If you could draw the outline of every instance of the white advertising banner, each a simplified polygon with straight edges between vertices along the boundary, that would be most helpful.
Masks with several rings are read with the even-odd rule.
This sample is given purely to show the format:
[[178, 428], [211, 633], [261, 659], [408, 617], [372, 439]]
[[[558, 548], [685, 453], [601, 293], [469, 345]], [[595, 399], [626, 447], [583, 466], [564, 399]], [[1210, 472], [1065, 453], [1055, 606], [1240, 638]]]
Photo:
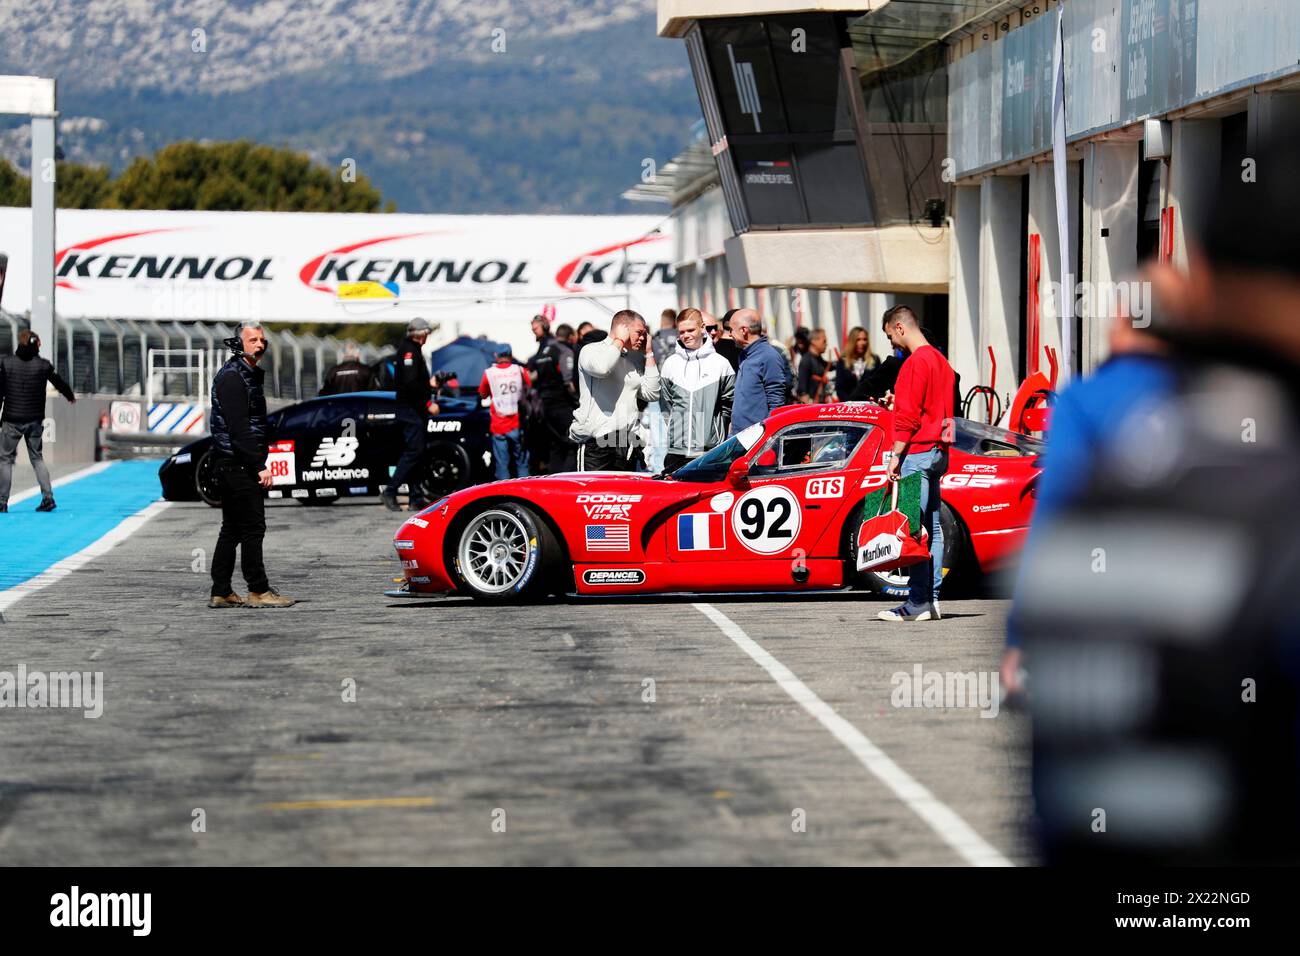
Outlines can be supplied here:
[[[528, 319], [548, 304], [555, 305], [557, 322], [592, 321], [606, 328], [612, 312], [628, 307], [643, 313], [654, 331], [660, 309], [675, 306], [670, 222], [654, 216], [472, 216], [242, 212], [58, 210], [56, 228], [56, 313], [63, 317], [344, 322], [395, 322], [421, 316], [438, 325], [437, 341], [465, 334], [529, 344]], [[10, 255], [4, 308], [20, 314], [31, 309], [31, 210], [0, 207], [0, 250]]]

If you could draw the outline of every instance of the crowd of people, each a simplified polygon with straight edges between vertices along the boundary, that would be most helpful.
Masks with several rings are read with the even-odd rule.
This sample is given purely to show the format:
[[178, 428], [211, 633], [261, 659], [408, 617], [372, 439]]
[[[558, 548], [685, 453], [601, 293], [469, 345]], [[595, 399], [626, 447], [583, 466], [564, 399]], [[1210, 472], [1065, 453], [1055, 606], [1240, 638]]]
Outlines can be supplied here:
[[512, 373], [507, 383], [498, 372], [486, 373], [478, 391], [494, 412], [494, 429], [521, 430], [518, 453], [507, 447], [497, 465], [497, 476], [563, 472], [572, 470], [671, 471], [704, 454], [732, 434], [767, 417], [774, 409], [788, 404], [872, 400], [890, 403], [902, 361], [896, 352], [881, 361], [871, 350], [867, 331], [859, 325], [849, 330], [840, 348], [830, 349], [826, 330], [799, 327], [786, 343], [770, 338], [756, 309], [732, 309], [719, 318], [699, 308], [664, 309], [653, 333], [643, 316], [627, 309], [615, 315], [607, 332], [588, 323], [552, 325], [552, 316], [536, 315], [531, 323], [538, 350], [525, 364], [509, 356], [506, 364], [518, 366], [524, 377], [520, 399], [513, 392], [520, 380]]

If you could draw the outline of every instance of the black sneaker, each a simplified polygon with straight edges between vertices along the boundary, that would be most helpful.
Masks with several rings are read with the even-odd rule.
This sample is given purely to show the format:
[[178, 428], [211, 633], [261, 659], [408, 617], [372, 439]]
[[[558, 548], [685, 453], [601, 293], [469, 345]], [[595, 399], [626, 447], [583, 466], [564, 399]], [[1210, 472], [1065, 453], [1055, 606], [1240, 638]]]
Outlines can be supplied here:
[[401, 508], [397, 501], [396, 495], [388, 492], [383, 492], [381, 495], [382, 501], [387, 509], [394, 512], [401, 511]]
[[48, 498], [43, 500], [35, 510], [38, 512], [51, 512], [57, 507], [53, 498]]
[[7, 513], [8, 509], [7, 504], [0, 504], [0, 513]]

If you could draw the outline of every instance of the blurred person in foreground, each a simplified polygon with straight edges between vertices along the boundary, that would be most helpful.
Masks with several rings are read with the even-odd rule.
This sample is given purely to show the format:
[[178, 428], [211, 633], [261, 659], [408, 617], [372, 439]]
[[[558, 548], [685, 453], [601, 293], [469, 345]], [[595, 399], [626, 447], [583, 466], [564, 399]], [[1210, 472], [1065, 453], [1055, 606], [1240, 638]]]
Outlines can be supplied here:
[[633, 310], [622, 310], [614, 315], [608, 337], [585, 344], [580, 354], [580, 402], [570, 429], [570, 439], [578, 445], [578, 471], [636, 471], [641, 453], [639, 433], [641, 412], [639, 402], [656, 401], [660, 396], [660, 375], [649, 345], [649, 332], [644, 318]]
[[1300, 629], [1293, 604], [1300, 563], [1300, 271], [1294, 232], [1300, 201], [1292, 180], [1300, 153], [1300, 135], [1293, 129], [1257, 156], [1256, 181], [1222, 188], [1205, 231], [1188, 237], [1188, 270], [1160, 264], [1147, 271], [1158, 309], [1151, 332], [1163, 340], [1163, 357], [1142, 359], [1130, 351], [1060, 396], [1049, 436], [1040, 507], [1021, 566], [1003, 671], [1026, 694], [1033, 719], [1034, 830], [1046, 862], [1168, 864], [1286, 863], [1300, 861]]

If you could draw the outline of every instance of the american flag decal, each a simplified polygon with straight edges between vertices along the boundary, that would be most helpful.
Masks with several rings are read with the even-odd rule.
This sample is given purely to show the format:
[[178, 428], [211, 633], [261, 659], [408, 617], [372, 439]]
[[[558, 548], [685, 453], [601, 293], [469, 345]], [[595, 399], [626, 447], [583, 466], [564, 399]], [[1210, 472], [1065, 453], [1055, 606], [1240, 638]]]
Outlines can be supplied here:
[[605, 525], [586, 525], [585, 539], [588, 550], [593, 551], [628, 551], [630, 547], [630, 526], [626, 524]]

